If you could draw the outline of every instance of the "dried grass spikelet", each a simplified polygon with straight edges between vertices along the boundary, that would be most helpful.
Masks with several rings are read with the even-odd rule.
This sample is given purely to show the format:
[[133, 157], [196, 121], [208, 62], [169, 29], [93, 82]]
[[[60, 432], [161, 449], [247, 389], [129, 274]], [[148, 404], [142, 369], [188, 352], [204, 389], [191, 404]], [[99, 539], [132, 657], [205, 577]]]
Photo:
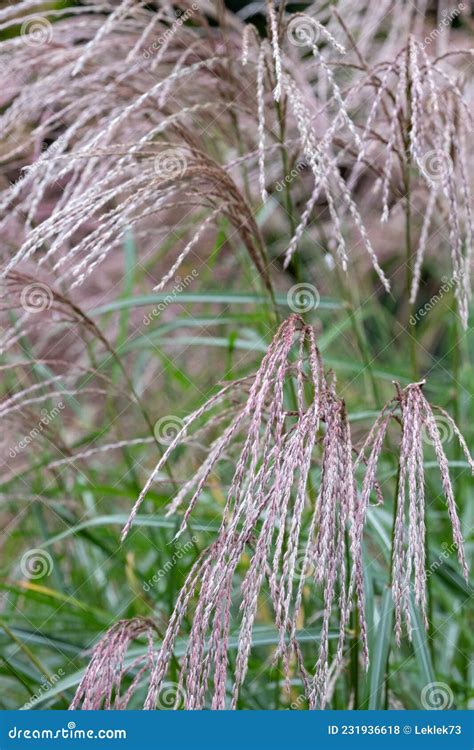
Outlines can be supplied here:
[[279, 102], [281, 97], [282, 90], [281, 86], [282, 76], [282, 64], [280, 48], [279, 33], [279, 24], [277, 14], [274, 5], [274, 0], [266, 0], [266, 6], [268, 18], [270, 36], [274, 62], [275, 71], [276, 85], [273, 93], [275, 101]]
[[[217, 539], [202, 555], [189, 574], [175, 608], [156, 663], [145, 707], [152, 709], [168, 669], [175, 641], [192, 598], [197, 596], [187, 650], [182, 663], [180, 679], [187, 709], [203, 709], [210, 690], [211, 708], [225, 709], [229, 665], [226, 646], [230, 625], [234, 574], [245, 553], [250, 557], [238, 599], [240, 613], [239, 634], [230, 707], [235, 708], [247, 668], [259, 598], [267, 584], [280, 641], [274, 658], [282, 658], [288, 680], [291, 655], [295, 656], [311, 709], [324, 706], [328, 671], [329, 623], [336, 607], [340, 609], [340, 633], [336, 659], [341, 661], [347, 626], [355, 592], [359, 600], [362, 638], [366, 649], [361, 563], [361, 511], [353, 480], [350, 435], [344, 404], [326, 381], [313, 330], [294, 314], [279, 328], [255, 376], [239, 383], [249, 390], [244, 404], [236, 408], [230, 424], [211, 446], [207, 458], [174, 499], [168, 513], [174, 513], [187, 503], [180, 531], [182, 533], [211, 473], [222, 459], [228, 457], [239, 436], [242, 442]], [[305, 577], [324, 589], [324, 610], [319, 650], [314, 677], [306, 673], [298, 641], [297, 621], [302, 605]], [[237, 384], [227, 384], [186, 422], [150, 476], [133, 509], [122, 536], [129, 532], [138, 509], [157, 474], [197, 420], [217, 406], [221, 408], [223, 398], [238, 394]], [[315, 446], [322, 442], [321, 485], [314, 508], [308, 507], [308, 484]], [[289, 410], [286, 402], [290, 378], [296, 384], [295, 407]], [[307, 541], [302, 538], [303, 519], [309, 511], [311, 528]], [[297, 359], [293, 362], [289, 354], [297, 342]], [[325, 424], [325, 436], [319, 440], [320, 425]], [[346, 569], [347, 554], [351, 560], [351, 570]]]
[[[109, 629], [93, 650], [92, 656], [70, 706], [71, 710], [81, 709], [86, 710], [125, 710], [143, 679], [152, 672], [154, 659], [154, 639], [157, 635], [156, 627], [150, 619], [137, 617], [131, 620], [123, 620], [116, 623]], [[146, 652], [132, 659], [126, 659], [131, 643], [144, 637], [147, 645]], [[130, 684], [125, 688], [124, 683], [125, 679]]]
[[[440, 215], [448, 224], [453, 278], [456, 283], [456, 297], [463, 326], [467, 326], [469, 301], [471, 294], [470, 276], [473, 230], [468, 156], [465, 144], [472, 130], [472, 118], [469, 105], [458, 84], [443, 68], [443, 58], [431, 60], [423, 47], [411, 36], [408, 43], [391, 61], [375, 66], [364, 81], [376, 90], [361, 138], [363, 145], [358, 156], [358, 170], [363, 159], [369, 159], [372, 147], [379, 153], [382, 144], [385, 161], [381, 183], [382, 201], [382, 221], [387, 221], [390, 214], [390, 205], [407, 192], [413, 167], [418, 173], [418, 181], [411, 188], [426, 194], [425, 202], [426, 208], [416, 250], [410, 298], [411, 303], [415, 302], [420, 282], [421, 272], [430, 232], [436, 215]], [[380, 122], [388, 129], [388, 135], [383, 131]]]
[[368, 456], [362, 491], [363, 501], [367, 504], [374, 485], [377, 464], [389, 424], [394, 417], [401, 425], [401, 435], [392, 563], [392, 589], [395, 608], [395, 631], [397, 643], [400, 644], [403, 620], [411, 639], [410, 594], [413, 586], [415, 603], [420, 606], [424, 622], [427, 628], [426, 601], [426, 584], [427, 576], [425, 555], [426, 513], [423, 441], [427, 441], [433, 445], [440, 474], [459, 562], [463, 575], [467, 579], [468, 571], [461, 528], [449, 471], [449, 464], [444, 450], [437, 418], [441, 417], [456, 436], [474, 474], [474, 463], [464, 439], [455, 423], [446, 411], [429, 403], [422, 392], [424, 381], [410, 385], [403, 389], [396, 383], [397, 397], [385, 406], [368, 436], [356, 462], [356, 466], [367, 452]]

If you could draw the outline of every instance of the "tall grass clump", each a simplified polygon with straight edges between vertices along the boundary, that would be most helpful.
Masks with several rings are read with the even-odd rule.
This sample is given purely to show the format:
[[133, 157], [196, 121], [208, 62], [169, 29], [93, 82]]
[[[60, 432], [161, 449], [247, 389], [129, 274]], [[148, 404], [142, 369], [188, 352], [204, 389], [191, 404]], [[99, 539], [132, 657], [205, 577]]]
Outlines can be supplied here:
[[21, 0], [0, 10], [1, 141], [0, 170], [1, 417], [4, 427], [1, 487], [3, 569], [0, 617], [2, 708], [143, 709], [324, 709], [468, 707], [473, 624], [469, 609], [472, 545], [473, 343], [470, 322], [472, 249], [472, 15], [470, 6], [401, 2], [273, 3], [178, 2]]

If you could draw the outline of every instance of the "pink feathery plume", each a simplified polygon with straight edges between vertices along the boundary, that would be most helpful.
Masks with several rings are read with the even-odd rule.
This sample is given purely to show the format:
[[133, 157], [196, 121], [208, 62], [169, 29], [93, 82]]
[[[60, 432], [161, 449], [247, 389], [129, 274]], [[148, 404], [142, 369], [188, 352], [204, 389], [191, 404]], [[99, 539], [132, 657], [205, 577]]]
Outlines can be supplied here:
[[[247, 669], [259, 599], [266, 582], [274, 610], [279, 639], [275, 658], [282, 657], [288, 681], [291, 655], [295, 655], [311, 708], [324, 706], [328, 668], [329, 625], [335, 605], [341, 609], [339, 646], [336, 658], [340, 661], [355, 588], [361, 612], [364, 652], [366, 647], [361, 567], [359, 502], [355, 490], [351, 460], [352, 446], [344, 403], [335, 394], [334, 385], [328, 386], [312, 329], [294, 314], [280, 326], [255, 376], [244, 383], [249, 387], [247, 399], [221, 436], [213, 442], [206, 460], [173, 500], [169, 512], [176, 512], [187, 498], [181, 533], [211, 473], [239, 438], [243, 438], [217, 539], [200, 557], [189, 575], [178, 600], [156, 662], [145, 707], [153, 709], [168, 668], [182, 620], [192, 598], [197, 597], [188, 645], [181, 667], [180, 682], [187, 709], [203, 709], [209, 694], [212, 709], [225, 709], [228, 669], [227, 644], [231, 619], [234, 574], [244, 555], [250, 557], [239, 595], [240, 621], [230, 707], [235, 709]], [[313, 679], [306, 675], [298, 643], [297, 622], [302, 604], [304, 580], [310, 578], [325, 591], [320, 653]], [[123, 531], [126, 535], [143, 499], [157, 473], [197, 419], [243, 385], [228, 384], [202, 408], [189, 417], [148, 480]], [[314, 449], [319, 442], [323, 449], [321, 489], [312, 512], [313, 519], [308, 540], [302, 540], [303, 517], [309, 506], [308, 485]], [[346, 552], [350, 553], [354, 570], [346, 570]], [[290, 359], [294, 343], [298, 344], [296, 360]], [[287, 407], [287, 398], [294, 400], [293, 409]], [[325, 433], [322, 442], [319, 436], [323, 424]], [[346, 548], [346, 530], [351, 540]]]
[[355, 466], [369, 450], [362, 490], [362, 501], [367, 506], [375, 481], [376, 468], [389, 422], [394, 418], [401, 424], [401, 435], [392, 563], [392, 589], [395, 608], [395, 631], [397, 643], [400, 644], [403, 620], [411, 639], [410, 596], [413, 589], [415, 603], [420, 606], [424, 622], [427, 627], [426, 600], [426, 562], [425, 558], [426, 514], [423, 441], [428, 441], [433, 445], [441, 476], [443, 490], [452, 527], [453, 538], [463, 575], [467, 580], [468, 572], [461, 529], [452, 484], [449, 473], [449, 464], [443, 446], [438, 422], [441, 417], [457, 437], [473, 473], [474, 463], [464, 439], [455, 423], [448, 413], [439, 407], [431, 406], [423, 394], [424, 381], [402, 388], [396, 383], [397, 397], [385, 406], [367, 438], [356, 462]]
[[[69, 709], [96, 710], [125, 710], [145, 675], [151, 675], [154, 661], [153, 639], [158, 634], [152, 620], [137, 617], [131, 620], [119, 621], [110, 628], [93, 650], [92, 656]], [[147, 651], [134, 659], [126, 660], [127, 652], [132, 642], [143, 637], [147, 638]], [[123, 690], [124, 678], [129, 677], [127, 689]]]
[[468, 320], [468, 302], [471, 296], [470, 279], [473, 227], [470, 186], [467, 177], [469, 171], [465, 143], [472, 130], [472, 117], [469, 105], [458, 82], [446, 73], [440, 60], [430, 60], [423, 46], [411, 35], [408, 43], [390, 62], [381, 64], [370, 71], [365, 82], [375, 88], [375, 94], [360, 141], [357, 172], [363, 160], [370, 158], [370, 149], [376, 133], [375, 145], [378, 149], [380, 134], [377, 130], [377, 117], [388, 125], [388, 134], [382, 136], [386, 143], [382, 182], [382, 222], [389, 220], [391, 201], [394, 205], [400, 196], [405, 195], [410, 178], [413, 183], [411, 193], [416, 189], [426, 195], [424, 217], [416, 250], [410, 294], [410, 301], [413, 305], [417, 297], [430, 231], [437, 215], [445, 215], [448, 228], [453, 278], [460, 315], [465, 328]]
[[[336, 658], [336, 665], [342, 661], [346, 630], [356, 590], [360, 614], [360, 629], [365, 664], [368, 668], [368, 655], [367, 632], [364, 614], [364, 595], [362, 561], [362, 534], [365, 517], [355, 485], [352, 458], [352, 444], [345, 403], [337, 397], [333, 383], [327, 390], [324, 406], [325, 435], [323, 441], [321, 484], [310, 530], [309, 540], [306, 551], [305, 567], [310, 566], [314, 572], [314, 580], [324, 587], [324, 607], [320, 649], [309, 699], [310, 708], [325, 708], [329, 666], [329, 627], [332, 613], [335, 606], [340, 608], [339, 637]], [[301, 603], [302, 587], [301, 581], [296, 602]], [[347, 571], [346, 560], [350, 554], [351, 569]], [[350, 541], [345, 541], [348, 532]]]

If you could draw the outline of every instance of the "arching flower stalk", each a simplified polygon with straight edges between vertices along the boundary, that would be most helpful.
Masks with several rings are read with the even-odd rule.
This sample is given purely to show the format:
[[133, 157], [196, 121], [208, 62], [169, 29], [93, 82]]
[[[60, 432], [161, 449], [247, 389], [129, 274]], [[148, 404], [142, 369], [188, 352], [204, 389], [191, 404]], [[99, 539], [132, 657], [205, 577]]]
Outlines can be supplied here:
[[[151, 674], [154, 661], [154, 639], [157, 633], [154, 623], [150, 619], [140, 618], [118, 621], [110, 628], [94, 649], [93, 654], [71, 704], [69, 709], [98, 710], [125, 710], [137, 688], [145, 678]], [[142, 637], [146, 637], [147, 647], [146, 653], [127, 660], [127, 653], [131, 644]], [[127, 688], [123, 693], [124, 681], [128, 677], [130, 681]]]
[[[329, 624], [335, 607], [340, 607], [340, 632], [336, 660], [342, 659], [348, 619], [357, 589], [365, 654], [366, 646], [361, 568], [361, 540], [357, 524], [360, 512], [353, 479], [350, 434], [344, 404], [326, 381], [313, 331], [295, 314], [280, 326], [256, 375], [250, 381], [247, 399], [220, 438], [213, 442], [206, 460], [173, 500], [168, 513], [174, 513], [188, 500], [180, 532], [181, 534], [210, 475], [241, 434], [244, 438], [232, 479], [218, 536], [193, 568], [183, 588], [160, 649], [145, 707], [152, 709], [169, 666], [181, 622], [194, 594], [198, 596], [180, 677], [187, 709], [204, 708], [212, 674], [211, 706], [216, 709], [225, 708], [228, 665], [227, 644], [230, 625], [234, 574], [245, 553], [251, 558], [239, 592], [240, 625], [230, 707], [236, 709], [240, 688], [245, 678], [259, 599], [267, 589], [273, 608], [280, 641], [274, 658], [282, 658], [288, 680], [291, 655], [295, 655], [311, 709], [324, 706], [328, 671]], [[324, 590], [324, 609], [319, 653], [313, 678], [306, 673], [298, 643], [297, 621], [302, 607], [303, 587], [311, 579]], [[125, 536], [149, 487], [175, 447], [184, 439], [192, 424], [225, 396], [236, 393], [236, 385], [228, 384], [207, 405], [188, 418], [148, 480], [123, 531]], [[321, 486], [312, 513], [311, 529], [307, 540], [302, 537], [303, 519], [308, 510], [310, 472], [316, 443], [322, 446]], [[286, 404], [291, 383], [295, 384], [293, 409]], [[299, 347], [296, 362], [289, 359], [294, 343]], [[325, 433], [321, 441], [319, 437], [321, 424]], [[347, 555], [351, 561], [351, 571], [346, 566]], [[307, 404], [308, 388], [312, 394]], [[347, 548], [347, 532], [351, 540]]]
[[365, 442], [355, 463], [356, 468], [363, 456], [368, 453], [362, 492], [363, 502], [367, 505], [375, 482], [376, 468], [388, 427], [393, 418], [401, 424], [401, 435], [391, 575], [393, 597], [395, 608], [395, 632], [397, 644], [400, 645], [403, 621], [406, 626], [409, 638], [411, 638], [410, 595], [413, 589], [416, 604], [420, 606], [424, 624], [428, 626], [426, 610], [426, 586], [427, 576], [425, 555], [426, 521], [425, 481], [423, 447], [423, 440], [433, 445], [441, 476], [443, 491], [452, 528], [453, 540], [463, 575], [467, 580], [468, 572], [460, 523], [446, 456], [438, 423], [440, 415], [456, 436], [473, 473], [474, 464], [465, 441], [454, 421], [446, 411], [429, 403], [422, 392], [424, 381], [410, 385], [403, 389], [396, 383], [397, 397], [385, 406]]

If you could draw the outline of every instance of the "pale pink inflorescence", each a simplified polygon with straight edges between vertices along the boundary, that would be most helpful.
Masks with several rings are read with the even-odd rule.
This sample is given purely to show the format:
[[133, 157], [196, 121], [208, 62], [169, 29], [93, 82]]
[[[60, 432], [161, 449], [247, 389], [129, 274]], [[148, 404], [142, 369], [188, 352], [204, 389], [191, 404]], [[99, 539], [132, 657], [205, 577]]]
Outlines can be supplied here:
[[[401, 425], [401, 433], [391, 578], [395, 612], [395, 636], [400, 645], [403, 621], [411, 638], [411, 592], [427, 626], [426, 603], [425, 517], [426, 513], [423, 441], [433, 444], [460, 564], [465, 577], [467, 568], [458, 513], [437, 418], [445, 419], [458, 439], [473, 472], [474, 462], [456, 425], [444, 410], [431, 406], [423, 394], [423, 383], [413, 383], [402, 390], [396, 383], [397, 395], [381, 411], [355, 460], [345, 403], [336, 395], [334, 379], [327, 379], [312, 329], [294, 314], [280, 326], [255, 376], [224, 385], [205, 405], [188, 417], [150, 476], [133, 509], [122, 536], [127, 535], [144, 497], [176, 447], [198, 433], [201, 417], [213, 428], [231, 420], [210, 446], [207, 458], [174, 498], [168, 512], [173, 514], [185, 507], [179, 534], [183, 533], [213, 471], [240, 446], [217, 538], [197, 558], [183, 585], [159, 648], [148, 661], [146, 709], [156, 708], [186, 616], [192, 610], [192, 622], [176, 688], [188, 710], [236, 708], [252, 648], [252, 636], [260, 601], [269, 596], [279, 637], [274, 659], [281, 661], [288, 684], [293, 667], [299, 672], [310, 709], [324, 708], [328, 696], [329, 664], [338, 669], [343, 663], [349, 617], [357, 600], [363, 659], [368, 666], [367, 628], [365, 623], [362, 548], [366, 512], [374, 491], [377, 503], [383, 501], [376, 477], [377, 466], [389, 425], [394, 420]], [[312, 672], [307, 670], [298, 637], [300, 618], [304, 611], [305, 587], [311, 584], [321, 588], [324, 603], [316, 663]], [[110, 679], [97, 687], [92, 677], [108, 651], [108, 636], [99, 646], [78, 693], [89, 706], [110, 694]], [[231, 676], [228, 650], [231, 625], [239, 619], [235, 665]], [[321, 470], [317, 494], [313, 494], [312, 464], [316, 448], [321, 450]], [[339, 624], [338, 644], [332, 661], [329, 650], [330, 626], [336, 619]], [[235, 572], [245, 556], [248, 566], [238, 593], [234, 588]], [[360, 464], [365, 465], [361, 491], [357, 490], [355, 477]], [[231, 399], [231, 408], [224, 409], [224, 401]], [[223, 417], [211, 416], [215, 408]]]
[[[21, 74], [21, 86], [8, 96], [10, 105], [0, 119], [7, 138], [18, 125], [35, 121], [42, 101], [49, 101], [49, 109], [5, 158], [26, 155], [59, 129], [62, 133], [44, 153], [37, 154], [22, 178], [0, 196], [0, 227], [10, 227], [12, 211], [24, 234], [20, 247], [9, 255], [3, 274], [43, 253], [39, 260], [73, 288], [82, 284], [120, 243], [131, 225], [138, 237], [151, 225], [158, 236], [166, 235], [168, 212], [185, 205], [189, 221], [199, 208], [208, 212], [210, 224], [221, 215], [229, 218], [240, 235], [267, 286], [266, 261], [262, 259], [258, 229], [231, 176], [232, 164], [219, 165], [202, 152], [188, 125], [194, 116], [206, 118], [214, 128], [221, 127], [220, 116], [212, 102], [197, 96], [193, 82], [197, 75], [203, 87], [211, 87], [220, 75], [226, 85], [236, 86], [236, 79], [227, 80], [229, 46], [235, 37], [216, 45], [184, 24], [157, 50], [147, 54], [146, 42], [160, 31], [165, 32], [171, 16], [165, 6], [154, 19], [145, 9], [125, 0], [118, 6], [111, 3], [107, 23], [95, 23], [96, 2], [84, 7], [93, 17], [89, 25], [74, 18], [75, 27], [60, 15], [52, 26], [54, 33], [50, 44], [36, 51], [11, 43], [14, 56], [5, 42], [6, 69], [13, 79]], [[291, 78], [283, 46], [288, 47], [287, 24], [298, 18], [277, 14], [272, 1], [267, 3], [269, 40], [260, 40], [252, 27], [238, 26], [242, 33], [242, 60], [250, 69], [249, 42], [257, 42], [257, 183], [262, 199], [266, 199], [265, 152], [276, 144], [267, 143], [268, 114], [274, 106], [264, 97], [267, 84], [277, 100], [289, 98], [294, 119], [288, 127], [308, 159], [315, 179], [311, 209], [318, 195], [326, 196], [335, 226], [339, 259], [344, 269], [347, 265], [347, 243], [339, 213], [346, 213], [354, 223], [386, 289], [389, 285], [378, 263], [359, 212], [340, 175], [334, 139], [345, 127], [357, 146], [358, 137], [335, 77], [316, 43], [312, 47], [317, 69], [328, 80], [329, 102], [338, 112], [321, 141], [311, 122], [312, 113], [303, 114], [300, 84]], [[251, 87], [245, 80], [231, 94], [246, 113], [250, 110]], [[340, 56], [344, 51], [342, 45], [318, 22], [318, 33]], [[47, 216], [43, 214], [44, 199], [58, 185], [64, 189]], [[288, 250], [287, 261], [291, 258], [310, 215], [306, 213]], [[123, 70], [124, 55], [117, 56], [116, 36], [130, 50]], [[7, 25], [16, 23], [26, 5], [19, 3]], [[177, 112], [170, 94], [178, 87], [182, 106]], [[185, 258], [201, 236], [198, 230], [186, 247]], [[254, 159], [251, 153], [245, 159], [251, 166]], [[214, 13], [207, 4], [200, 10]]]
[[392, 419], [396, 418], [401, 424], [401, 435], [392, 560], [392, 589], [395, 608], [395, 634], [398, 645], [400, 645], [403, 621], [411, 638], [410, 598], [413, 591], [415, 603], [420, 606], [424, 622], [427, 628], [426, 597], [426, 585], [427, 577], [425, 553], [426, 525], [425, 473], [424, 466], [424, 442], [433, 445], [440, 472], [443, 491], [452, 528], [453, 540], [463, 575], [467, 579], [468, 571], [462, 534], [448, 464], [436, 416], [441, 416], [456, 435], [471, 469], [474, 474], [474, 463], [464, 439], [453, 420], [443, 409], [430, 405], [423, 393], [424, 381], [410, 385], [402, 390], [396, 383], [397, 397], [384, 407], [362, 448], [355, 466], [368, 453], [362, 491], [363, 503], [368, 504], [375, 480], [377, 462], [380, 455], [387, 430]]
[[[142, 3], [89, 1], [67, 18], [64, 10], [51, 11], [51, 40], [36, 48], [17, 38], [5, 40], [0, 47], [0, 63], [9, 84], [0, 125], [10, 146], [2, 160], [20, 159], [30, 165], [19, 180], [0, 194], [0, 228], [15, 237], [1, 274], [42, 254], [39, 262], [73, 288], [82, 284], [122, 241], [130, 226], [147, 251], [147, 237], [164, 240], [169, 232], [168, 218], [178, 207], [183, 213], [183, 235], [192, 230], [183, 251], [166, 267], [175, 271], [203, 240], [203, 232], [225, 216], [239, 234], [267, 288], [271, 286], [260, 234], [244, 195], [244, 181], [234, 168], [244, 166], [256, 178], [248, 183], [265, 200], [269, 193], [265, 170], [276, 176], [273, 154], [277, 152], [275, 100], [285, 110], [287, 146], [308, 163], [314, 181], [295, 232], [286, 250], [286, 266], [297, 250], [318, 201], [326, 201], [337, 260], [343, 270], [348, 268], [353, 228], [387, 292], [391, 287], [372, 242], [356, 186], [360, 172], [386, 152], [380, 178], [384, 220], [405, 193], [403, 171], [414, 165], [419, 172], [414, 190], [425, 193], [423, 217], [414, 260], [411, 302], [416, 298], [430, 233], [439, 217], [445, 218], [449, 229], [448, 243], [461, 319], [467, 325], [472, 249], [472, 217], [467, 144], [472, 124], [461, 83], [444, 71], [445, 59], [432, 59], [418, 39], [426, 6], [413, 10], [395, 2], [397, 21], [387, 33], [382, 5], [368, 1], [356, 11], [344, 2], [332, 16], [326, 9], [308, 14], [287, 14], [267, 0], [267, 39], [261, 39], [253, 26], [244, 24], [228, 13], [226, 40], [211, 36], [201, 14], [215, 16], [214, 4], [203, 1], [193, 13], [193, 24], [172, 25], [176, 19], [166, 2], [153, 15]], [[204, 132], [220, 130], [230, 150], [227, 107], [220, 108], [211, 94], [218, 80], [237, 108], [245, 130], [256, 136], [243, 144], [247, 153], [237, 161], [226, 162], [225, 153], [212, 160], [193, 127], [194, 118], [201, 118]], [[1, 15], [6, 30], [29, 15], [32, 5], [24, 0]], [[347, 51], [340, 41], [354, 15], [365, 28], [355, 47], [351, 36]], [[362, 55], [374, 46], [379, 31], [383, 59], [369, 69]], [[291, 44], [291, 24], [307, 26], [311, 34], [301, 48]], [[233, 76], [230, 61], [241, 50], [244, 66]], [[400, 40], [410, 27], [414, 34], [400, 52]], [[360, 106], [361, 93], [371, 92], [369, 105]], [[160, 287], [170, 280], [171, 270], [162, 274]], [[299, 49], [310, 53], [294, 62]], [[341, 173], [349, 168], [353, 175], [346, 181]], [[53, 144], [42, 153], [42, 144], [49, 139]], [[106, 23], [99, 14], [109, 9]]]
[[[0, 194], [0, 229], [22, 228], [21, 246], [8, 247], [2, 273], [10, 297], [25, 285], [15, 266], [36, 260], [67, 288], [81, 285], [122, 241], [131, 225], [138, 240], [167, 238], [169, 214], [183, 210], [186, 239], [155, 288], [161, 290], [204, 241], [218, 217], [225, 217], [244, 244], [266, 288], [273, 290], [264, 244], [236, 166], [250, 167], [250, 188], [267, 200], [273, 156], [282, 146], [275, 137], [275, 100], [286, 112], [287, 146], [304, 157], [312, 177], [311, 191], [285, 254], [285, 268], [291, 262], [319, 200], [326, 202], [339, 264], [346, 271], [350, 260], [349, 226], [353, 226], [386, 292], [391, 289], [365, 225], [354, 187], [377, 149], [385, 155], [379, 174], [383, 220], [388, 220], [396, 203], [406, 197], [407, 181], [423, 198], [423, 218], [415, 251], [410, 303], [416, 300], [431, 230], [438, 215], [446, 220], [460, 315], [466, 326], [472, 254], [472, 215], [467, 146], [472, 122], [460, 83], [444, 72], [443, 59], [432, 59], [416, 39], [413, 8], [399, 2], [339, 3], [339, 10], [364, 21], [366, 34], [357, 39], [362, 77], [340, 85], [337, 66], [344, 64], [338, 19], [312, 19], [318, 40], [310, 40], [297, 66], [287, 37], [288, 27], [303, 14], [286, 15], [267, 0], [268, 39], [261, 39], [254, 28], [230, 19], [225, 43], [197, 13], [194, 23], [167, 37], [158, 50], [149, 45], [176, 20], [167, 2], [152, 16], [143, 3], [101, 1], [74, 8], [51, 10], [53, 40], [36, 49], [17, 37], [1, 42], [0, 60], [10, 82], [0, 120], [9, 149], [1, 159], [32, 162], [20, 179]], [[175, 449], [204, 431], [215, 436], [204, 461], [173, 498], [168, 514], [184, 512], [180, 533], [184, 533], [193, 510], [221, 462], [237, 458], [217, 539], [198, 557], [185, 582], [158, 651], [154, 650], [155, 627], [142, 619], [116, 623], [97, 646], [73, 702], [72, 708], [124, 708], [148, 679], [144, 707], [155, 709], [187, 614], [192, 613], [192, 623], [177, 685], [188, 709], [236, 707], [247, 670], [259, 605], [266, 594], [271, 603], [279, 638], [274, 658], [282, 662], [288, 683], [292, 668], [299, 671], [310, 708], [324, 708], [328, 692], [330, 624], [339, 623], [335, 662], [341, 669], [350, 615], [357, 600], [363, 656], [368, 664], [361, 543], [372, 492], [381, 500], [375, 474], [387, 431], [394, 418], [402, 425], [392, 567], [396, 640], [400, 643], [404, 623], [411, 633], [410, 600], [412, 593], [426, 623], [426, 509], [423, 444], [427, 435], [435, 451], [461, 569], [468, 575], [460, 525], [448, 464], [436, 418], [441, 413], [457, 436], [470, 466], [474, 466], [465, 443], [451, 417], [427, 402], [420, 383], [408, 385], [383, 409], [355, 461], [346, 407], [324, 370], [312, 328], [293, 315], [279, 328], [256, 374], [225, 385], [186, 420], [145, 484], [122, 535], [126, 536], [145, 496]], [[194, 118], [227, 134], [234, 125], [218, 110], [223, 100], [209, 95], [219, 85], [245, 125], [244, 156], [222, 163], [205, 151], [206, 141], [195, 137]], [[324, 602], [315, 668], [307, 671], [297, 634], [309, 585], [319, 586]], [[8, 418], [53, 396], [76, 395], [77, 390], [57, 375], [29, 386], [2, 402], [1, 416]], [[27, 310], [0, 340], [1, 351], [15, 345], [42, 320]], [[155, 440], [146, 437], [112, 442], [49, 463], [49, 469], [97, 453]], [[39, 6], [36, 0], [25, 0], [0, 11], [1, 28], [8, 29]], [[63, 321], [90, 325], [63, 297], [51, 290], [51, 310]], [[355, 122], [353, 100], [366, 86], [373, 95], [360, 124]], [[238, 619], [238, 647], [232, 676], [227, 653], [232, 624]], [[147, 653], [127, 661], [129, 644], [145, 636]], [[401, 13], [389, 34], [379, 34], [389, 8]], [[365, 70], [363, 55], [380, 45], [377, 65]], [[240, 591], [235, 591], [236, 572], [243, 560], [248, 565]], [[241, 47], [243, 68], [233, 75], [230, 63]], [[357, 491], [354, 473], [362, 462], [365, 467], [361, 490]], [[400, 39], [412, 25], [415, 33], [401, 49]], [[213, 3], [202, 2], [201, 11], [214, 18]], [[103, 388], [81, 388], [81, 393], [104, 395]], [[320, 476], [314, 471], [316, 451], [321, 451]], [[349, 162], [353, 171], [348, 181], [342, 175]]]
[[[90, 661], [69, 709], [98, 710], [125, 710], [137, 688], [152, 671], [154, 660], [154, 639], [156, 632], [153, 621], [143, 618], [116, 622], [95, 647]], [[146, 652], [134, 658], [126, 656], [132, 642], [145, 637], [147, 645]], [[125, 689], [124, 682], [127, 675], [131, 679]]]
[[[468, 156], [465, 143], [472, 133], [472, 117], [469, 105], [454, 74], [444, 71], [443, 58], [432, 60], [422, 45], [412, 35], [407, 45], [389, 62], [381, 63], [369, 72], [364, 85], [370, 85], [376, 90], [361, 138], [362, 146], [358, 155], [358, 165], [355, 174], [361, 170], [361, 162], [382, 152], [384, 163], [381, 183], [382, 201], [382, 222], [388, 221], [392, 209], [402, 199], [411, 203], [404, 209], [413, 211], [415, 198], [425, 195], [421, 227], [416, 245], [409, 302], [415, 302], [419, 288], [424, 259], [428, 248], [430, 232], [435, 231], [437, 215], [447, 224], [453, 276], [460, 317], [465, 328], [468, 320], [468, 305], [471, 295], [471, 274], [473, 229]], [[380, 119], [389, 127], [387, 137], [380, 129]]]
[[[247, 381], [248, 397], [222, 435], [212, 443], [208, 457], [174, 499], [169, 512], [177, 512], [185, 501], [187, 505], [181, 528], [181, 534], [210, 475], [240, 435], [244, 437], [230, 487], [218, 537], [193, 568], [180, 595], [156, 663], [146, 707], [153, 708], [172, 655], [174, 642], [192, 597], [198, 595], [187, 651], [182, 664], [181, 678], [188, 708], [203, 709], [213, 673], [212, 708], [225, 709], [228, 672], [227, 644], [235, 571], [245, 552], [251, 559], [240, 590], [240, 625], [230, 708], [236, 707], [241, 686], [245, 678], [260, 597], [267, 591], [272, 603], [280, 639], [275, 658], [282, 658], [287, 679], [293, 654], [303, 677], [310, 708], [325, 706], [329, 653], [329, 627], [336, 608], [340, 608], [340, 631], [336, 662], [342, 659], [348, 620], [357, 593], [365, 657], [367, 650], [362, 581], [361, 534], [364, 514], [355, 487], [352, 468], [352, 445], [345, 406], [325, 378], [313, 331], [295, 314], [281, 325], [255, 377]], [[319, 655], [313, 676], [306, 674], [299, 649], [297, 621], [302, 608], [305, 587], [311, 578], [325, 592]], [[205, 407], [189, 417], [148, 480], [124, 531], [125, 536], [151, 483], [196, 419], [236, 388], [227, 384]], [[303, 519], [308, 512], [310, 472], [314, 449], [319, 442], [323, 451], [320, 488], [311, 513], [309, 538], [302, 538]], [[295, 381], [294, 408], [286, 406], [291, 377]], [[296, 338], [298, 352], [295, 363], [289, 357]], [[347, 571], [346, 560], [351, 559], [351, 569]], [[305, 392], [311, 390], [309, 405]]]

